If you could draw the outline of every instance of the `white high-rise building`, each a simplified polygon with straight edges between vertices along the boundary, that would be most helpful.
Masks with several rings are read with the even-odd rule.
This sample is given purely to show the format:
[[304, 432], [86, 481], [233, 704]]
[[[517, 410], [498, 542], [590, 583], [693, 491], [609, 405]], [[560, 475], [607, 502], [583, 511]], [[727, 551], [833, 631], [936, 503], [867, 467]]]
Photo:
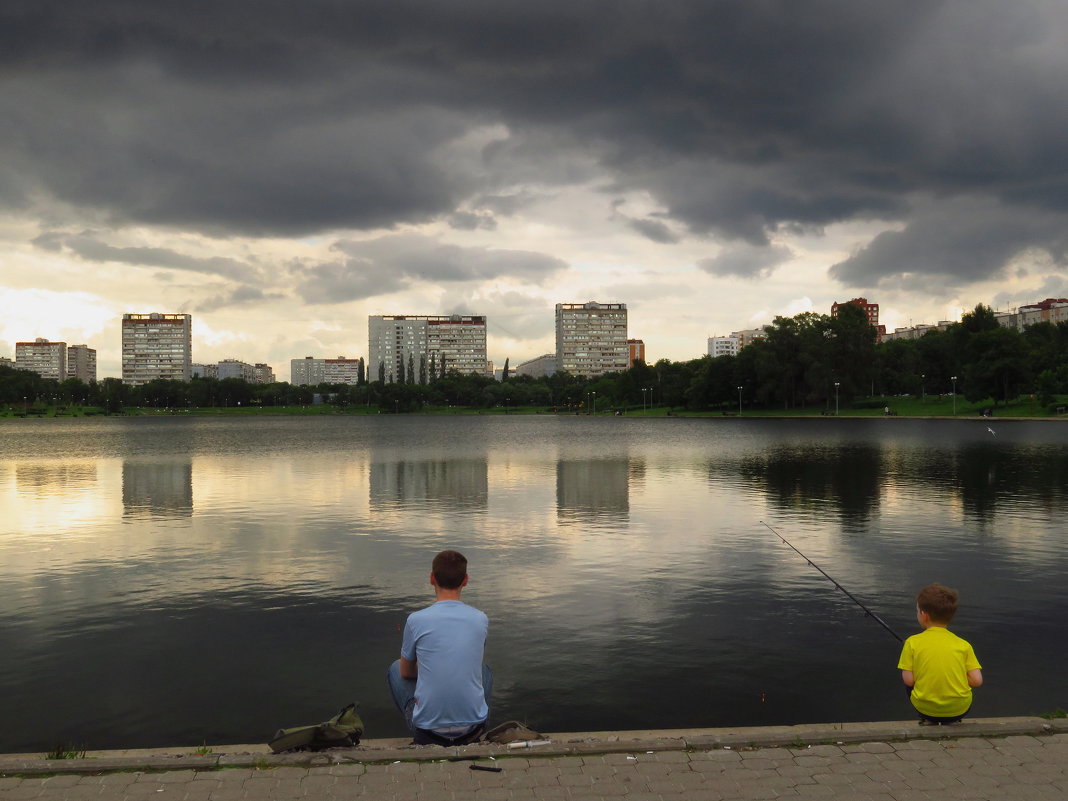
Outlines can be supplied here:
[[367, 368], [369, 380], [383, 380], [390, 383], [399, 381], [403, 377], [418, 383], [422, 375], [432, 378], [431, 371], [437, 375], [447, 371], [486, 375], [488, 368], [486, 354], [486, 317], [467, 315], [428, 316], [422, 315], [375, 315], [368, 318], [369, 336]]
[[627, 369], [629, 358], [627, 327], [627, 308], [625, 303], [602, 303], [591, 301], [585, 303], [556, 303], [556, 354], [558, 371], [566, 371], [573, 375], [590, 377]]
[[727, 355], [736, 356], [739, 350], [739, 338], [736, 333], [728, 336], [719, 336], [707, 338], [707, 354], [714, 358]]
[[122, 381], [130, 385], [140, 385], [156, 379], [164, 379], [188, 381], [191, 377], [191, 315], [153, 313], [145, 314], [127, 313], [122, 316]]
[[44, 338], [38, 337], [32, 342], [17, 342], [15, 353], [15, 367], [18, 369], [34, 371], [43, 378], [64, 381], [67, 377], [67, 345], [63, 342], [52, 342]]
[[95, 382], [97, 375], [97, 351], [84, 344], [67, 346], [67, 378], [76, 378], [86, 383]]

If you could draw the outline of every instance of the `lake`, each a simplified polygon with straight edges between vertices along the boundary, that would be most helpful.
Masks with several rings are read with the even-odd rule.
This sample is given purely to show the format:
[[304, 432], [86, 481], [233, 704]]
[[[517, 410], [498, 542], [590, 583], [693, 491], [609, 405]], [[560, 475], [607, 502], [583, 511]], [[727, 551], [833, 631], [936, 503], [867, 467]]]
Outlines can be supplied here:
[[1067, 425], [1052, 422], [874, 419], [634, 419], [607, 417], [383, 416], [11, 420], [0, 425], [0, 751], [41, 751], [63, 742], [90, 749], [265, 742], [278, 727], [317, 722], [358, 700], [369, 737], [403, 736], [403, 723], [390, 701], [383, 674], [397, 654], [405, 616], [433, 600], [428, 567], [435, 552], [454, 547], [469, 557], [471, 580], [463, 599], [487, 612], [492, 623], [486, 656], [496, 675], [492, 720], [520, 719], [543, 731], [732, 726], [911, 718], [896, 666], [900, 643], [760, 523], [766, 521], [903, 636], [915, 633], [914, 595], [935, 579], [961, 591], [961, 608], [952, 628], [973, 643], [987, 678], [972, 707], [975, 716], [1040, 714], [1068, 704], [1062, 666], [1068, 662]]

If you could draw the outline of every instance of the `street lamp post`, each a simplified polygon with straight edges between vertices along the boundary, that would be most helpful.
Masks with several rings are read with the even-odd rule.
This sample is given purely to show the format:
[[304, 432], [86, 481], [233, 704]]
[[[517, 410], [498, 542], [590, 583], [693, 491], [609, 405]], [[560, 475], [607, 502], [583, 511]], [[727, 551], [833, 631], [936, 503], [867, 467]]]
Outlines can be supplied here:
[[596, 393], [595, 391], [591, 393], [592, 395], [592, 412], [595, 416], [596, 412]]
[[921, 374], [921, 401], [925, 403], [925, 374]]
[[834, 382], [835, 392], [836, 408], [835, 412], [835, 416], [839, 416], [839, 392], [840, 382]]
[[951, 379], [953, 387], [953, 416], [955, 416], [956, 410], [956, 388], [957, 376], [953, 375], [955, 376], [951, 376]]
[[742, 396], [743, 386], [737, 386], [738, 396], [738, 406], [739, 410], [738, 413], [740, 417], [742, 414]]

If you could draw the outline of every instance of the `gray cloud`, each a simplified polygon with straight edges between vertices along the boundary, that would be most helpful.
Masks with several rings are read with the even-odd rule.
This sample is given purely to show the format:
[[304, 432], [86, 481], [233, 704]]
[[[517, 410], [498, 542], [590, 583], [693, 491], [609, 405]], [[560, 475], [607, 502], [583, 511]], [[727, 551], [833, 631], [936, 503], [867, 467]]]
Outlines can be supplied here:
[[52, 252], [66, 250], [87, 261], [121, 263], [147, 267], [160, 267], [216, 275], [240, 281], [248, 281], [257, 278], [258, 270], [250, 264], [225, 257], [193, 257], [170, 249], [150, 247], [114, 247], [87, 233], [70, 234], [50, 231], [42, 234], [33, 240], [34, 245]]
[[1025, 250], [1040, 247], [1048, 251], [1056, 262], [1063, 262], [1068, 241], [1068, 232], [1060, 215], [1023, 208], [1016, 208], [989, 200], [961, 199], [954, 201], [936, 203], [922, 210], [903, 230], [884, 232], [848, 259], [831, 267], [830, 275], [847, 286], [873, 287], [912, 275], [935, 279], [947, 287], [959, 287], [973, 281], [996, 278], [1003, 275], [1012, 259]]
[[652, 241], [663, 244], [673, 244], [680, 241], [680, 237], [670, 227], [660, 220], [646, 218], [642, 219], [629, 219], [626, 225]]
[[225, 308], [257, 305], [270, 301], [284, 299], [285, 295], [278, 293], [269, 293], [255, 287], [241, 286], [230, 291], [219, 294], [200, 302], [194, 307], [197, 312], [210, 312]]
[[495, 218], [489, 214], [464, 211], [457, 211], [447, 217], [447, 221], [452, 228], [460, 230], [494, 230], [497, 226]]
[[763, 246], [739, 243], [725, 248], [715, 257], [699, 260], [697, 266], [710, 274], [720, 276], [734, 276], [751, 279], [768, 277], [780, 264], [793, 258], [794, 254], [789, 248], [781, 246]]
[[509, 277], [532, 283], [540, 283], [550, 276], [567, 268], [566, 262], [534, 252], [451, 245], [421, 235], [403, 234], [363, 241], [341, 240], [333, 248], [348, 258], [308, 268], [296, 291], [306, 300], [315, 303], [336, 303], [376, 296], [400, 290], [417, 281], [452, 282], [467, 282]]
[[[980, 280], [1020, 246], [1041, 246], [1046, 224], [1030, 235], [1022, 217], [1068, 219], [1068, 104], [1064, 103], [1063, 76], [1068, 70], [1068, 7], [1060, 0], [880, 3], [854, 0], [670, 3], [544, 0], [538, 3], [308, 0], [300, 4], [266, 4], [252, 13], [238, 0], [195, 0], [190, 4], [118, 0], [8, 0], [0, 10], [0, 206], [39, 216], [62, 208], [108, 224], [146, 223], [223, 234], [287, 235], [342, 229], [377, 229], [443, 218], [460, 227], [482, 224], [465, 214], [521, 209], [519, 199], [576, 183], [645, 192], [666, 210], [665, 228], [765, 246], [773, 233], [862, 218], [900, 221], [913, 233], [872, 243], [868, 256], [840, 264], [835, 274], [849, 282], [880, 274], [873, 264], [895, 248], [928, 270], [961, 282]], [[960, 260], [947, 246], [921, 258], [904, 244], [937, 239], [918, 216], [915, 198], [925, 198], [925, 212], [966, 197], [986, 201], [1003, 216], [988, 220], [1011, 240], [978, 262]], [[654, 241], [670, 241], [670, 235], [647, 219], [631, 226]], [[491, 142], [469, 136], [476, 130], [500, 131]]]

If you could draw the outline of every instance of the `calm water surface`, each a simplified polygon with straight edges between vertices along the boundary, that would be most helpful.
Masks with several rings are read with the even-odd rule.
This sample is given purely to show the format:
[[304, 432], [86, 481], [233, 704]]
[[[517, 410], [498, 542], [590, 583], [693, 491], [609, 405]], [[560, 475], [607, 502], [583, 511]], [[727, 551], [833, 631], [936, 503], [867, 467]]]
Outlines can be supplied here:
[[520, 718], [545, 731], [902, 719], [910, 715], [896, 671], [899, 644], [759, 523], [765, 519], [905, 636], [914, 632], [913, 595], [935, 579], [960, 589], [963, 607], [953, 628], [973, 642], [987, 678], [972, 711], [979, 716], [1043, 713], [1068, 704], [1063, 668], [1068, 661], [1068, 527], [1064, 524], [1068, 478], [1068, 425], [1046, 423], [964, 421], [844, 420], [798, 421], [375, 416], [366, 418], [174, 419], [4, 421], [0, 435], [0, 751], [42, 750], [64, 741], [95, 748], [265, 741], [276, 727], [322, 720], [350, 700], [358, 700], [371, 738], [404, 734], [383, 681], [407, 614], [433, 600], [427, 577], [433, 553], [450, 546], [468, 555], [472, 578], [464, 597], [492, 619], [487, 658], [496, 673], [493, 719]]

